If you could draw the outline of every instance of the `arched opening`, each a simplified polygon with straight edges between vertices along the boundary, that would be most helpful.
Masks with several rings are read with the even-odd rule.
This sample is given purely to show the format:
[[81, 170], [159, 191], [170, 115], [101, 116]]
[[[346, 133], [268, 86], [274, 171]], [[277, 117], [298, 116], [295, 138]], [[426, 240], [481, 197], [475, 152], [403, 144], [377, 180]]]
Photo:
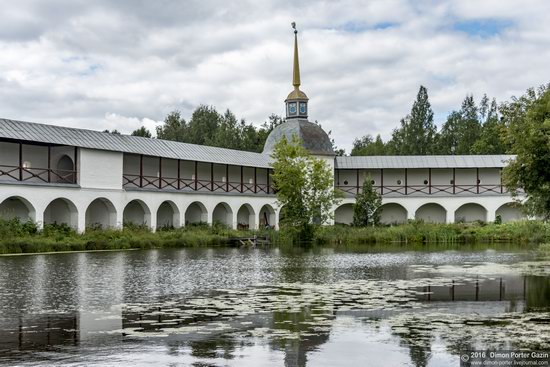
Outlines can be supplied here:
[[487, 218], [487, 211], [484, 207], [479, 204], [475, 203], [468, 203], [459, 207], [455, 212], [455, 223], [465, 222], [466, 223], [470, 222], [479, 221], [486, 222]]
[[104, 198], [98, 198], [91, 202], [88, 207], [85, 214], [85, 222], [86, 228], [107, 228], [116, 226], [116, 210], [114, 206], [108, 199]]
[[415, 214], [415, 220], [421, 220], [427, 223], [446, 223], [446, 217], [447, 213], [444, 207], [438, 204], [434, 203], [428, 203], [423, 205], [418, 208]]
[[353, 222], [354, 209], [354, 205], [350, 203], [346, 204], [344, 204], [340, 206], [335, 210], [334, 215], [334, 220], [335, 224], [340, 224], [351, 225]]
[[35, 210], [31, 203], [27, 200], [21, 197], [12, 196], [8, 198], [1, 202], [0, 207], [0, 218], [6, 220], [17, 219], [22, 222], [33, 221], [35, 220]]
[[385, 224], [401, 224], [407, 222], [407, 211], [402, 205], [395, 203], [388, 203], [380, 206], [380, 223]]
[[239, 209], [237, 213], [237, 229], [255, 229], [255, 214], [253, 208], [248, 204], [243, 204]]
[[272, 228], [275, 226], [276, 222], [276, 215], [275, 211], [271, 205], [267, 204], [261, 207], [259, 214], [259, 224], [260, 228]]
[[175, 203], [171, 201], [164, 201], [159, 207], [157, 211], [157, 228], [176, 228], [180, 227], [180, 213]]
[[208, 219], [206, 207], [202, 203], [198, 202], [194, 202], [189, 205], [185, 213], [185, 225], [191, 224], [208, 223]]
[[44, 224], [64, 224], [76, 229], [78, 224], [78, 211], [75, 205], [70, 200], [63, 198], [59, 198], [52, 201], [46, 208], [44, 212]]
[[512, 202], [501, 205], [496, 211], [495, 216], [496, 217], [500, 216], [502, 223], [510, 222], [513, 221], [517, 221], [523, 219], [523, 214], [521, 204]]
[[150, 211], [147, 205], [141, 200], [136, 199], [129, 202], [124, 209], [123, 214], [123, 225], [149, 226], [151, 222], [150, 219]]
[[217, 205], [214, 209], [213, 214], [213, 223], [216, 223], [228, 226], [228, 227], [232, 227], [233, 223], [233, 213], [230, 207], [227, 203], [223, 202]]
[[74, 164], [73, 160], [67, 155], [63, 155], [58, 161], [56, 166], [57, 182], [68, 183], [75, 183]]

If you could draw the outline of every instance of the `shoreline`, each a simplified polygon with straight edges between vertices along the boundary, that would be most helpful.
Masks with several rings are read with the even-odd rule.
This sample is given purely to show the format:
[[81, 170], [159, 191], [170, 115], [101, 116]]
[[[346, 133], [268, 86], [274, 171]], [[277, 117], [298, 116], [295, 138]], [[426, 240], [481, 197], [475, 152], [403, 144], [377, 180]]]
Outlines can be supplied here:
[[[269, 236], [271, 246], [301, 246], [295, 231], [289, 230], [267, 231], [237, 231], [219, 225], [209, 226], [197, 226], [158, 231], [153, 233], [142, 227], [127, 227], [121, 230], [109, 229], [93, 229], [79, 235], [67, 226], [49, 226], [40, 231], [26, 223], [0, 221], [0, 256], [13, 255], [82, 252], [93, 252], [150, 249], [201, 247], [233, 247], [229, 242], [230, 238], [248, 236]], [[410, 249], [459, 247], [473, 244], [530, 246], [550, 242], [550, 224], [539, 221], [522, 221], [503, 224], [472, 223], [468, 224], [434, 224], [415, 222], [392, 226], [368, 227], [353, 227], [338, 225], [317, 228], [312, 242], [304, 244], [310, 246], [345, 246], [350, 245], [359, 247], [380, 246], [397, 246]]]

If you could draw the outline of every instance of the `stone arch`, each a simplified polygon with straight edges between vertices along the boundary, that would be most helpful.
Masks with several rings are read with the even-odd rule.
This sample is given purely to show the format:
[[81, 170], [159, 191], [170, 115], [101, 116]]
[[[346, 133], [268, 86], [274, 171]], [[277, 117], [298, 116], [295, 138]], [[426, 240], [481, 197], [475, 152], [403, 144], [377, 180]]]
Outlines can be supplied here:
[[455, 222], [470, 222], [479, 221], [486, 222], [487, 218], [487, 212], [486, 208], [481, 205], [477, 203], [466, 203], [459, 207], [455, 212]]
[[416, 210], [415, 215], [415, 220], [421, 220], [428, 223], [446, 223], [447, 212], [445, 208], [439, 204], [435, 203], [426, 203], [421, 206]]
[[227, 226], [232, 227], [233, 223], [233, 212], [231, 208], [228, 204], [224, 202], [219, 202], [216, 206], [213, 211], [213, 217], [212, 219], [213, 223], [219, 223]]
[[266, 204], [261, 207], [261, 208], [259, 212], [259, 216], [258, 221], [260, 228], [265, 228], [268, 226], [273, 228], [275, 226], [276, 222], [276, 213], [274, 209], [271, 205], [267, 204]]
[[57, 182], [70, 183], [75, 183], [74, 167], [74, 163], [72, 158], [65, 154], [65, 155], [61, 156], [57, 162], [56, 166]]
[[22, 197], [16, 196], [12, 196], [7, 198], [0, 203], [0, 219], [9, 220], [18, 218], [21, 222], [34, 221], [36, 217], [36, 211], [33, 205], [26, 199]]
[[75, 229], [79, 228], [78, 227], [78, 210], [73, 202], [65, 198], [58, 198], [51, 201], [48, 205], [44, 211], [43, 218], [44, 224], [65, 224]]
[[380, 208], [380, 223], [385, 224], [401, 224], [407, 222], [408, 214], [406, 208], [399, 204], [395, 203], [385, 203]]
[[185, 224], [191, 224], [208, 223], [208, 213], [206, 207], [200, 201], [195, 201], [188, 206], [185, 213]]
[[90, 203], [87, 208], [85, 214], [85, 224], [87, 228], [92, 227], [99, 227], [103, 228], [116, 227], [116, 214], [116, 208], [109, 199], [103, 198], [97, 198]]
[[521, 204], [514, 202], [509, 202], [502, 205], [497, 209], [495, 213], [495, 217], [500, 216], [503, 223], [514, 221], [522, 220], [524, 216], [522, 211]]
[[334, 220], [335, 224], [344, 224], [349, 225], [353, 223], [354, 208], [354, 204], [350, 203], [346, 203], [338, 207], [334, 212]]
[[173, 201], [167, 200], [162, 202], [157, 211], [157, 228], [168, 228], [172, 227], [176, 228], [180, 227], [180, 213], [178, 207]]
[[237, 229], [255, 229], [255, 213], [251, 205], [246, 203], [241, 206], [237, 212]]
[[141, 226], [141, 225], [150, 226], [151, 222], [151, 214], [150, 210], [147, 205], [144, 201], [138, 199], [134, 199], [128, 203], [125, 207], [123, 211], [123, 225], [129, 224]]

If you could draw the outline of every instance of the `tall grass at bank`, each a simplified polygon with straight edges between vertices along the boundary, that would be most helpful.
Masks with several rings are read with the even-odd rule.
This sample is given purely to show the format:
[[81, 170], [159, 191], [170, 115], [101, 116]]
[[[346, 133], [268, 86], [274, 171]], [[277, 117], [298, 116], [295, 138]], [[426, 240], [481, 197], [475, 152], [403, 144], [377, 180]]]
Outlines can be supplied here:
[[523, 221], [500, 224], [471, 223], [465, 224], [433, 224], [414, 221], [405, 224], [393, 226], [361, 227], [340, 226], [322, 227], [316, 231], [314, 241], [319, 244], [342, 244], [346, 243], [359, 244], [402, 243], [421, 244], [430, 243], [453, 244], [488, 243], [511, 242], [537, 244], [550, 241], [550, 224], [539, 221]]
[[91, 228], [81, 235], [77, 233], [67, 225], [45, 225], [43, 230], [39, 231], [36, 225], [31, 222], [22, 223], [17, 220], [0, 221], [0, 254], [69, 251], [164, 248], [175, 247], [222, 246], [227, 244], [230, 237], [243, 236], [243, 232], [231, 230], [223, 226], [208, 226], [204, 225], [190, 226], [178, 229], [160, 229], [155, 233], [142, 226], [127, 225], [123, 230]]
[[[66, 225], [45, 225], [43, 230], [39, 230], [33, 222], [22, 223], [17, 220], [0, 220], [0, 254], [70, 251], [135, 249], [222, 246], [228, 245], [230, 237], [239, 237], [255, 235], [267, 235], [273, 244], [279, 246], [294, 246], [301, 243], [296, 231], [289, 230], [271, 231], [237, 231], [221, 225], [193, 225], [177, 229], [170, 228], [160, 229], [155, 233], [142, 226], [126, 225], [123, 230], [91, 228], [81, 235]], [[531, 244], [550, 243], [550, 224], [539, 221], [525, 221], [502, 224], [485, 224], [481, 223], [461, 224], [432, 224], [412, 221], [406, 224], [391, 226], [367, 227], [334, 226], [320, 227], [314, 233], [313, 244], [322, 245], [382, 245], [396, 244], [414, 249], [427, 244], [444, 247], [466, 244], [485, 243], [504, 243]]]

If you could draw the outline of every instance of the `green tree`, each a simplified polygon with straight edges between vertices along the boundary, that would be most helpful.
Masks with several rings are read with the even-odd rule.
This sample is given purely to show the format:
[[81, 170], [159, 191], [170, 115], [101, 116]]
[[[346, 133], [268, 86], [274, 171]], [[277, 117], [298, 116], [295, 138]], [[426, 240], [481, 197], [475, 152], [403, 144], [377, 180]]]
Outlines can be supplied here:
[[539, 88], [538, 93], [530, 89], [522, 98], [514, 100], [510, 106], [511, 117], [508, 133], [508, 138], [511, 142], [512, 151], [518, 156], [504, 168], [504, 183], [516, 199], [523, 189], [526, 196], [525, 207], [530, 214], [540, 216], [546, 220], [550, 219], [550, 85]]
[[494, 98], [485, 113], [481, 107], [480, 109], [480, 116], [486, 118], [481, 129], [481, 132], [479, 137], [472, 146], [471, 151], [472, 154], [504, 154], [506, 150], [505, 140], [504, 136], [506, 128], [504, 124], [499, 120], [497, 104]]
[[371, 177], [369, 175], [363, 183], [362, 191], [356, 195], [356, 201], [354, 205], [353, 226], [367, 226], [371, 225], [373, 226], [379, 224], [380, 218], [380, 212], [379, 210], [382, 204], [382, 199], [380, 195], [373, 186]]
[[456, 154], [457, 148], [458, 147], [460, 138], [459, 131], [461, 120], [462, 119], [460, 113], [456, 111], [452, 111], [448, 116], [446, 121], [443, 125], [440, 133], [437, 140], [438, 154]]
[[433, 154], [435, 147], [435, 140], [437, 131], [433, 121], [433, 112], [429, 101], [427, 89], [421, 85], [416, 99], [412, 106], [411, 113], [401, 120], [401, 126], [395, 130], [392, 136], [392, 148], [396, 154], [403, 155], [420, 155]]
[[481, 124], [478, 118], [478, 109], [474, 100], [473, 95], [467, 95], [462, 104], [460, 112], [461, 118], [458, 130], [459, 138], [455, 154], [471, 154], [471, 148], [480, 137], [481, 129]]
[[152, 136], [151, 132], [143, 126], [142, 126], [138, 129], [134, 130], [131, 134], [133, 136], [138, 136], [142, 137], [151, 138]]
[[284, 137], [276, 144], [272, 155], [273, 179], [277, 197], [278, 205], [284, 208], [284, 214], [281, 221], [282, 227], [289, 227], [298, 231], [302, 239], [310, 239], [316, 225], [325, 223], [332, 218], [332, 207], [339, 202], [339, 195], [334, 188], [332, 170], [324, 160], [313, 157], [303, 148], [299, 139], [295, 135], [289, 143]]
[[385, 144], [382, 139], [379, 133], [374, 140], [370, 134], [368, 134], [359, 139], [355, 139], [353, 143], [353, 147], [350, 156], [365, 156], [386, 155], [387, 153]]
[[187, 124], [185, 120], [181, 117], [181, 113], [178, 111], [171, 111], [167, 116], [164, 121], [163, 125], [156, 127], [158, 139], [169, 140], [181, 142], [188, 142], [187, 129]]

